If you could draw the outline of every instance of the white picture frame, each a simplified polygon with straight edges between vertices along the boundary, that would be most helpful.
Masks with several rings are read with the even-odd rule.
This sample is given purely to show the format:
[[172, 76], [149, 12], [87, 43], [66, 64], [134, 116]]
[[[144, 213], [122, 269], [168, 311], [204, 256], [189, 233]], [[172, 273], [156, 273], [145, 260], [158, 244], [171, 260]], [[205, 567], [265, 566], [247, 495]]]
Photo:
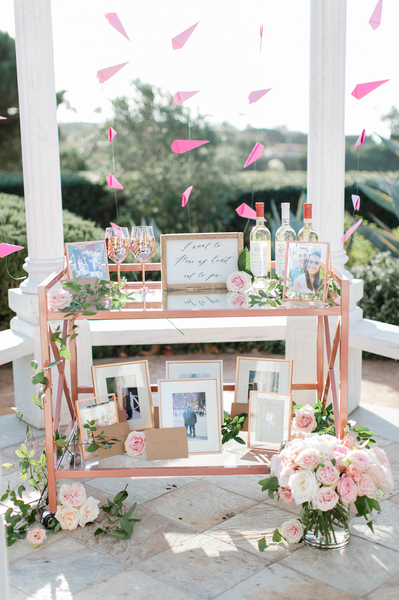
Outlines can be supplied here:
[[249, 403], [249, 396], [251, 391], [266, 391], [271, 393], [286, 394], [290, 394], [292, 389], [292, 377], [293, 361], [286, 359], [274, 359], [241, 357], [237, 357], [235, 392], [234, 402]]
[[292, 410], [292, 394], [277, 394], [273, 393], [252, 391], [250, 394], [248, 417], [248, 431], [247, 448], [278, 450], [283, 442], [289, 441], [290, 437]]
[[67, 263], [67, 273], [69, 278], [73, 279], [78, 276], [83, 278], [96, 277], [100, 280], [110, 280], [106, 247], [105, 240], [100, 241], [83, 242], [65, 243], [65, 252]]
[[91, 458], [98, 456], [98, 452], [88, 452], [86, 446], [90, 445], [90, 436], [88, 428], [85, 427], [89, 421], [94, 421], [97, 428], [97, 434], [100, 434], [102, 427], [113, 425], [118, 423], [118, 417], [116, 399], [113, 393], [74, 401], [76, 409], [81, 445], [82, 455], [84, 459]]
[[283, 303], [288, 302], [305, 302], [315, 304], [325, 304], [328, 291], [328, 279], [330, 267], [330, 244], [327, 242], [296, 242], [287, 242], [285, 270], [283, 292]]

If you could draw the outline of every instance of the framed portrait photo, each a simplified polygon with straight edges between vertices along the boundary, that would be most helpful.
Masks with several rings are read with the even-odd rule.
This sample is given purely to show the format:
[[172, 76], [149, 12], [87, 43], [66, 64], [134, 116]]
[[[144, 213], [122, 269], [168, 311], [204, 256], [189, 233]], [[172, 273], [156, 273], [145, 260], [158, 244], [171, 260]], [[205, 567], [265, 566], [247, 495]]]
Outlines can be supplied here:
[[98, 456], [97, 452], [88, 452], [88, 448], [93, 439], [89, 430], [85, 425], [95, 420], [94, 426], [98, 428], [98, 434], [103, 426], [114, 425], [118, 423], [118, 418], [116, 400], [114, 394], [106, 394], [104, 395], [75, 401], [77, 415], [82, 449], [82, 454], [84, 459], [90, 458]]
[[67, 270], [69, 278], [74, 278], [78, 276], [84, 278], [93, 277], [97, 277], [101, 280], [109, 280], [109, 272], [105, 241], [82, 242], [70, 243], [65, 244], [65, 251], [67, 263]]
[[282, 394], [290, 394], [292, 385], [292, 375], [293, 361], [285, 359], [256, 359], [245, 357], [237, 357], [235, 392], [234, 402], [245, 403], [249, 403], [250, 391], [258, 391]]
[[289, 440], [292, 408], [292, 394], [277, 394], [266, 392], [251, 391], [250, 395], [248, 419], [248, 437], [247, 446], [250, 448], [273, 449], [278, 449], [283, 442]]
[[189, 378], [191, 379], [158, 380], [159, 420], [160, 428], [184, 427], [186, 431], [189, 454], [214, 453], [221, 452], [221, 418], [219, 394], [219, 381], [215, 378]]
[[286, 260], [283, 293], [283, 301], [290, 300], [309, 302], [325, 303], [328, 290], [327, 280], [330, 267], [330, 247], [329, 243], [319, 242], [287, 242]]
[[118, 412], [122, 412], [124, 417], [128, 422], [131, 430], [141, 430], [153, 428], [154, 424], [153, 408], [149, 376], [148, 363], [147, 359], [128, 363], [116, 363], [104, 365], [92, 366], [92, 373], [94, 389], [96, 395], [108, 394], [115, 394], [117, 408]]

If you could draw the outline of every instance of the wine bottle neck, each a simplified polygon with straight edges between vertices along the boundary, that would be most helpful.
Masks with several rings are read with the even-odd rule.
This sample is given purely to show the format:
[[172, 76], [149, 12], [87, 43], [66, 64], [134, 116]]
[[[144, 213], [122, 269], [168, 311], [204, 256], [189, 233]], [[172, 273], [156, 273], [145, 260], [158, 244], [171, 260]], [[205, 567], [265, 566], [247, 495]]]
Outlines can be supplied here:
[[286, 219], [282, 219], [282, 226], [288, 227], [289, 225], [290, 227], [290, 219], [288, 218]]
[[307, 227], [312, 227], [312, 219], [304, 219], [304, 226]]
[[257, 217], [256, 220], [256, 226], [264, 226], [264, 218], [262, 217]]

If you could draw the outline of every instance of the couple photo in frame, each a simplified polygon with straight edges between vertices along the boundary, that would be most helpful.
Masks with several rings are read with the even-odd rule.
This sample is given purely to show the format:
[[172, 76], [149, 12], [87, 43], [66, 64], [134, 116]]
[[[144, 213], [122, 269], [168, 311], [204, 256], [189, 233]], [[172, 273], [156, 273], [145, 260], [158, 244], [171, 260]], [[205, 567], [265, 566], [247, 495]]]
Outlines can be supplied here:
[[312, 302], [325, 303], [328, 291], [328, 279], [330, 267], [330, 245], [326, 242], [300, 242], [287, 242], [286, 257], [284, 276], [283, 301], [290, 300], [305, 302]]

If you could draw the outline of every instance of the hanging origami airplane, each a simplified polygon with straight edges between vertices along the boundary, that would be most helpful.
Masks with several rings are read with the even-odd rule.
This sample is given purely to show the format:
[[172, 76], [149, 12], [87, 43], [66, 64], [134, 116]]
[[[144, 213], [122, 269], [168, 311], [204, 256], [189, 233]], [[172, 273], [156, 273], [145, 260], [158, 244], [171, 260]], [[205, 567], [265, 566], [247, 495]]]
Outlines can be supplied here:
[[269, 88], [267, 89], [266, 89], [255, 91], [250, 92], [249, 97], [248, 95], [249, 103], [251, 104], [258, 101], [260, 99], [273, 88]]
[[196, 94], [200, 92], [198, 91], [194, 91], [192, 92], [176, 92], [173, 98], [173, 102], [176, 104], [181, 104]]
[[7, 118], [2, 116], [0, 116], [0, 120], [7, 120]]
[[263, 145], [259, 143], [256, 143], [245, 164], [244, 167], [245, 168], [257, 160], [261, 157], [264, 149]]
[[366, 138], [366, 133], [364, 128], [363, 130], [357, 141], [356, 140], [355, 148], [357, 148], [361, 145], [362, 145]]
[[96, 76], [99, 80], [99, 83], [104, 83], [104, 81], [108, 80], [126, 65], [127, 65], [129, 61], [128, 62], [102, 69], [98, 71]]
[[[237, 214], [243, 218], [256, 220], [256, 212], [253, 208], [249, 207], [246, 203], [242, 203], [236, 210]], [[266, 221], [265, 217], [263, 221]]]
[[117, 237], [121, 238], [123, 237], [120, 226], [112, 222], [110, 222], [111, 227], [115, 230], [115, 233]]
[[174, 153], [181, 154], [201, 146], [210, 142], [208, 141], [183, 140], [176, 140], [172, 143], [171, 148]]
[[193, 186], [190, 186], [182, 195], [182, 207], [185, 207], [189, 199]]
[[363, 219], [362, 219], [358, 221], [352, 226], [347, 231], [342, 237], [341, 240], [342, 243], [345, 243], [350, 237], [354, 232], [360, 225], [362, 223]]
[[358, 211], [360, 208], [360, 196], [352, 194], [351, 198], [353, 203], [354, 209], [354, 210]]
[[110, 142], [112, 141], [117, 134], [117, 133], [111, 126], [108, 131], [108, 138]]
[[110, 173], [108, 176], [107, 181], [108, 184], [110, 188], [120, 189], [124, 189], [123, 187], [117, 179]]
[[106, 13], [105, 16], [111, 26], [113, 27], [126, 38], [130, 41], [130, 40], [119, 18], [116, 13]]
[[362, 98], [383, 84], [389, 81], [389, 79], [385, 80], [357, 84], [351, 94], [353, 96], [358, 99]]
[[377, 4], [370, 18], [369, 23], [373, 30], [377, 29], [380, 26], [381, 22], [382, 12], [382, 8], [383, 0], [378, 0]]
[[198, 21], [197, 23], [181, 33], [172, 39], [172, 43], [173, 49], [181, 49], [185, 44], [199, 23]]
[[15, 245], [13, 245], [6, 243], [0, 243], [0, 258], [3, 258], [13, 253], [21, 250], [25, 248], [24, 247]]
[[262, 46], [263, 32], [263, 23], [260, 27], [260, 51], [262, 50]]

